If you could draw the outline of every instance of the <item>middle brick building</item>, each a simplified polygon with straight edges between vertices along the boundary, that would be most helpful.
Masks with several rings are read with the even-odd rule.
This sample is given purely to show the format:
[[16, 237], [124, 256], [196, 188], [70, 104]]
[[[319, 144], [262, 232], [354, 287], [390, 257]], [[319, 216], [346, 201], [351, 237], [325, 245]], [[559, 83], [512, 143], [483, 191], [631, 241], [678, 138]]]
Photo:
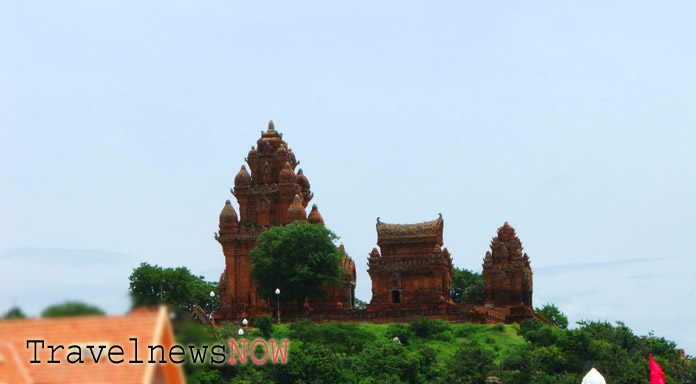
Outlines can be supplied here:
[[382, 254], [374, 247], [368, 260], [368, 272], [372, 281], [372, 300], [367, 307], [368, 311], [424, 309], [443, 308], [454, 304], [450, 298], [451, 282], [453, 268], [450, 254], [446, 248], [442, 248], [443, 238], [443, 221], [441, 216], [435, 220], [416, 224], [392, 224], [377, 222], [378, 245]]

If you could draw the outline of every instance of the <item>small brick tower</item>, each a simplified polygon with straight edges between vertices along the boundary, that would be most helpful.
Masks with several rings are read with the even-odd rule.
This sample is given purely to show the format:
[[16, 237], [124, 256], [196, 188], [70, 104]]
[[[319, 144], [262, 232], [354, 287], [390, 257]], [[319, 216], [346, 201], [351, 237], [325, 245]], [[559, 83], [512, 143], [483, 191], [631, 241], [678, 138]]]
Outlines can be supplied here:
[[[235, 211], [230, 200], [227, 200], [220, 215], [219, 232], [215, 239], [221, 244], [225, 258], [225, 270], [220, 279], [221, 317], [225, 319], [256, 316], [274, 311], [266, 298], [257, 296], [256, 287], [252, 279], [249, 253], [255, 246], [259, 234], [270, 227], [283, 225], [299, 220], [307, 220], [306, 207], [313, 197], [308, 180], [300, 168], [296, 174], [294, 170], [299, 163], [283, 139], [283, 135], [275, 130], [274, 123], [270, 120], [267, 131], [263, 132], [255, 147], [251, 148], [246, 159], [251, 174], [243, 164], [235, 178], [232, 192], [239, 206], [239, 217]], [[335, 302], [331, 305], [324, 305], [327, 309], [337, 307], [349, 308], [355, 284], [354, 262], [345, 254], [343, 264], [351, 272], [352, 281], [347, 281], [345, 286], [331, 288], [331, 294], [340, 302]], [[323, 224], [323, 219], [315, 206], [310, 213], [309, 222]], [[339, 295], [340, 290], [346, 291]]]
[[532, 272], [528, 255], [524, 253], [520, 239], [516, 235], [515, 230], [506, 222], [497, 231], [497, 236], [492, 239], [490, 247], [492, 252], [486, 252], [483, 264], [483, 274], [485, 281], [485, 294], [484, 303], [487, 307], [507, 309], [515, 313], [532, 309]]
[[452, 269], [452, 260], [447, 249], [442, 247], [443, 221], [441, 217], [432, 221], [416, 224], [399, 225], [377, 222], [378, 245], [382, 254], [374, 247], [368, 260], [368, 272], [372, 281], [372, 300], [367, 307], [368, 311], [387, 310], [429, 309], [453, 305], [450, 296]]

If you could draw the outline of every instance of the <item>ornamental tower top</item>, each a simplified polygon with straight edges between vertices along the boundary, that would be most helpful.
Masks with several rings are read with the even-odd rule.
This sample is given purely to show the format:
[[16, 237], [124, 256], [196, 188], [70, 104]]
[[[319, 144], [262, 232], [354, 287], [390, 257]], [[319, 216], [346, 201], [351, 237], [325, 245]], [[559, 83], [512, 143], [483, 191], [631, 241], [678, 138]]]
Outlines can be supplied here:
[[282, 139], [283, 135], [275, 130], [274, 123], [270, 120], [267, 131], [261, 133], [261, 137], [257, 142], [256, 147], [252, 146], [245, 160], [249, 166], [250, 174], [244, 165], [235, 178], [235, 185], [232, 191], [237, 200], [239, 205], [241, 225], [254, 224], [261, 227], [266, 226], [282, 225], [290, 221], [288, 215], [288, 210], [293, 205], [293, 210], [297, 210], [296, 195], [299, 199], [299, 203], [304, 210], [313, 197], [308, 180], [301, 170], [296, 174], [295, 169], [299, 163], [291, 149], [289, 149], [286, 142]]

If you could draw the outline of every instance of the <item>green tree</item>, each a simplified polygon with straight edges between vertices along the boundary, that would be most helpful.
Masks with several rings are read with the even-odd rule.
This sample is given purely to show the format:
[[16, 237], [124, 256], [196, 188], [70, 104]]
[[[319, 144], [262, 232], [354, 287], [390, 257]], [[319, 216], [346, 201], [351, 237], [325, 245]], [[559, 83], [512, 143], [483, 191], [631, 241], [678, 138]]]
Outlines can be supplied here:
[[389, 323], [386, 334], [388, 338], [393, 340], [394, 336], [398, 338], [401, 344], [408, 345], [410, 340], [414, 337], [413, 333], [408, 325], [401, 323]]
[[449, 358], [446, 365], [448, 377], [448, 382], [453, 383], [484, 384], [490, 371], [493, 367], [495, 354], [491, 349], [483, 347], [474, 343], [467, 343], [456, 350], [455, 354]]
[[562, 313], [558, 307], [551, 303], [546, 303], [542, 308], [536, 308], [537, 312], [552, 323], [554, 325], [561, 329], [566, 329], [568, 326], [568, 320], [566, 316]]
[[183, 368], [187, 383], [197, 383], [200, 376], [204, 375], [208, 370], [213, 370], [211, 366], [194, 361], [191, 350], [185, 346], [204, 346], [214, 344], [215, 340], [212, 336], [211, 328], [203, 326], [193, 321], [181, 321], [173, 324], [173, 332], [176, 344], [184, 346], [185, 351]]
[[[186, 267], [170, 268], [164, 268], [157, 265], [151, 265], [147, 263], [142, 263], [139, 267], [134, 269], [129, 278], [130, 284], [129, 288], [132, 300], [133, 307], [163, 303], [170, 305], [177, 309], [189, 312], [196, 304], [208, 313], [212, 313], [219, 308], [218, 283], [205, 281], [203, 277], [193, 275]], [[214, 297], [209, 296], [211, 291], [215, 293]]]
[[355, 308], [360, 309], [365, 309], [367, 305], [367, 302], [364, 301], [357, 298], [355, 298]]
[[452, 280], [451, 298], [456, 303], [463, 303], [475, 305], [483, 305], [485, 287], [485, 282], [483, 277], [480, 273], [476, 273], [466, 269], [462, 269], [455, 267], [453, 271]]
[[360, 352], [354, 356], [352, 369], [360, 379], [359, 383], [413, 383], [424, 382], [419, 379], [424, 370], [421, 363], [429, 358], [427, 357], [421, 361], [418, 354], [410, 353], [407, 347], [387, 339], [379, 339], [364, 346]]
[[269, 314], [265, 314], [260, 316], [253, 319], [252, 321], [252, 325], [259, 329], [264, 337], [267, 338], [269, 337], [273, 327], [274, 320]]
[[262, 233], [258, 238], [256, 246], [250, 253], [252, 265], [252, 275], [258, 286], [258, 292], [261, 297], [274, 297], [276, 288], [280, 289], [280, 300], [296, 299], [298, 312], [302, 314], [305, 298], [320, 298], [324, 296], [323, 287], [339, 285], [343, 281], [344, 272], [340, 267], [343, 255], [333, 242], [338, 238], [333, 232], [321, 225], [312, 224], [305, 221], [298, 221], [285, 226], [274, 227]]
[[556, 343], [558, 334], [553, 331], [560, 332], [558, 330], [544, 323], [536, 318], [529, 318], [521, 322], [519, 328], [519, 334], [527, 340], [539, 346], [550, 346]]
[[66, 301], [65, 303], [53, 305], [48, 307], [41, 313], [41, 317], [47, 318], [58, 317], [84, 316], [93, 315], [98, 315], [102, 316], [105, 315], [104, 311], [97, 307], [80, 302]]
[[417, 316], [410, 322], [408, 327], [411, 332], [417, 336], [423, 338], [428, 338], [432, 336], [437, 334], [442, 333], [451, 329], [451, 325], [439, 319], [433, 319]]
[[17, 306], [15, 306], [6, 312], [2, 317], [4, 319], [22, 319], [26, 318], [26, 316], [21, 309]]

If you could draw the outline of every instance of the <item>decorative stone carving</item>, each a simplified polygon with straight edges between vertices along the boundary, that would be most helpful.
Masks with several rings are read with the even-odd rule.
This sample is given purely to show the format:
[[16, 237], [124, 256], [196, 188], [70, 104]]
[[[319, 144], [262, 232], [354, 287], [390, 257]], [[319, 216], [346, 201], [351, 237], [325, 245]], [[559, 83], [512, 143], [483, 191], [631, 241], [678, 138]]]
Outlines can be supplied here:
[[[305, 209], [313, 197], [309, 182], [300, 170], [296, 176], [294, 170], [299, 163], [282, 138], [282, 134], [275, 130], [274, 124], [270, 120], [267, 131], [262, 132], [256, 146], [251, 148], [246, 159], [250, 171], [243, 165], [234, 180], [234, 187], [231, 192], [236, 199], [239, 207], [238, 215], [230, 201], [227, 201], [220, 215], [219, 232], [214, 236], [221, 245], [225, 259], [225, 270], [220, 279], [221, 309], [219, 315], [223, 320], [240, 317], [253, 317], [265, 313], [273, 313], [275, 302], [264, 297], [257, 297], [256, 286], [251, 277], [251, 265], [249, 253], [255, 246], [258, 235], [266, 228], [285, 224], [297, 220], [306, 220]], [[349, 309], [353, 307], [355, 280], [355, 268], [352, 259], [346, 254], [343, 261], [343, 267], [348, 271], [345, 285], [328, 289], [327, 302], [315, 300], [307, 305], [327, 311], [339, 308]], [[311, 215], [311, 222], [324, 223], [318, 210]]]
[[378, 217], [376, 226], [378, 237], [378, 244], [381, 254], [375, 247], [369, 255], [368, 269], [372, 282], [372, 300], [367, 307], [368, 311], [424, 309], [443, 307], [453, 305], [450, 296], [452, 269], [452, 261], [448, 251], [441, 248], [442, 240], [443, 222], [442, 218], [423, 223], [402, 225], [383, 223]]
[[513, 228], [506, 222], [497, 231], [497, 236], [492, 239], [490, 247], [491, 251], [486, 253], [483, 264], [483, 274], [486, 286], [484, 302], [487, 307], [500, 308], [526, 307], [532, 309], [532, 272], [528, 255], [524, 253], [522, 245]]

